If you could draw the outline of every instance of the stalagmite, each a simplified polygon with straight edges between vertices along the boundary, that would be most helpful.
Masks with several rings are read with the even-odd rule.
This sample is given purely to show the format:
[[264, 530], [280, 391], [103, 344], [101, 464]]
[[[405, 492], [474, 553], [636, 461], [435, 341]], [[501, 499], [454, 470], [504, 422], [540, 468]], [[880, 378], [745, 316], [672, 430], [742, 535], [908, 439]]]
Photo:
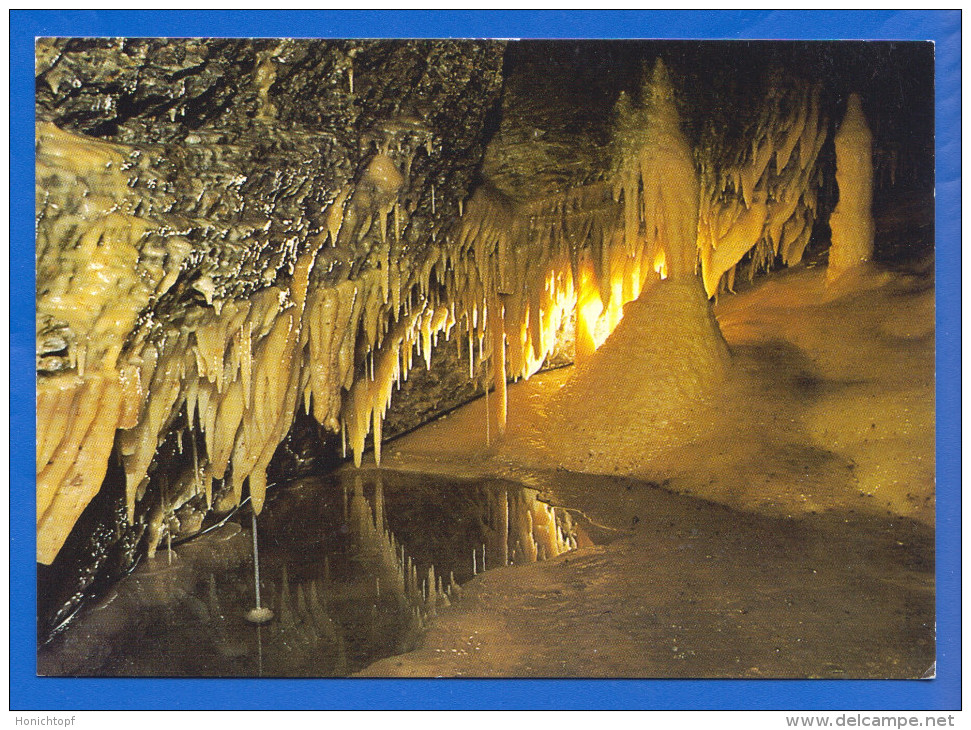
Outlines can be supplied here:
[[761, 194], [737, 220], [726, 233], [704, 249], [703, 270], [706, 291], [713, 295], [716, 290], [719, 280], [724, 273], [734, 268], [743, 257], [756, 246], [762, 237], [768, 212], [768, 208]]
[[847, 103], [847, 111], [835, 139], [837, 166], [836, 175], [839, 192], [839, 202], [830, 217], [832, 236], [827, 273], [827, 281], [834, 281], [842, 274], [868, 260], [872, 257], [874, 241], [874, 223], [872, 211], [873, 183], [872, 135], [863, 112], [860, 97], [852, 93]]
[[[644, 96], [649, 100], [647, 110], [621, 110], [621, 122], [625, 140], [637, 150], [635, 160], [623, 168], [626, 181], [639, 172], [643, 180], [644, 215], [651, 249], [664, 251], [668, 279], [645, 288], [636, 300], [625, 307], [623, 319], [606, 343], [577, 370], [548, 406], [544, 435], [545, 447], [557, 464], [581, 471], [605, 473], [635, 473], [651, 462], [651, 449], [660, 447], [691, 420], [693, 410], [703, 409], [705, 400], [725, 377], [729, 353], [695, 272], [694, 262], [697, 249], [697, 197], [689, 199], [700, 187], [680, 125], [666, 71], [659, 61]], [[531, 528], [524, 546], [535, 560], [537, 538], [550, 555], [556, 543], [544, 526], [549, 523], [546, 512], [528, 513]], [[630, 183], [622, 190], [626, 206], [639, 186]], [[757, 165], [763, 166], [765, 154], [759, 151]], [[647, 182], [652, 170], [663, 173]]]
[[697, 413], [705, 410], [706, 398], [715, 392], [727, 373], [729, 354], [699, 281], [690, 279], [683, 281], [664, 281], [652, 287], [625, 308], [625, 316], [611, 337], [584, 366], [578, 369], [548, 405], [544, 435], [545, 447], [558, 463], [573, 470], [601, 473], [635, 473], [650, 464], [654, 450], [683, 437]]
[[[644, 222], [649, 250], [664, 252], [668, 277], [677, 279], [693, 276], [695, 267], [697, 232], [699, 185], [691, 148], [681, 129], [678, 113], [674, 103], [674, 93], [666, 67], [658, 59], [649, 83], [645, 86], [646, 106], [634, 115], [635, 128], [626, 130], [636, 146], [624, 155], [621, 175], [625, 181], [624, 189], [625, 211], [637, 201], [639, 187], [641, 204], [640, 217]], [[634, 223], [627, 222], [628, 238]]]

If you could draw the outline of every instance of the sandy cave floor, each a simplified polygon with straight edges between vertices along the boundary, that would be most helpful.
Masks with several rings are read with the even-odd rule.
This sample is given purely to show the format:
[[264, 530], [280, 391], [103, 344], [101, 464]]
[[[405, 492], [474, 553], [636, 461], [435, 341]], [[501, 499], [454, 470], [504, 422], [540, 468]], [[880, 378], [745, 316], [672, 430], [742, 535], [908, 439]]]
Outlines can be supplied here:
[[383, 468], [469, 476], [500, 475], [539, 488], [552, 503], [573, 508], [597, 543], [542, 563], [487, 571], [466, 586], [462, 599], [432, 621], [417, 651], [376, 662], [362, 676], [921, 677], [934, 672], [934, 299], [932, 268], [926, 267], [891, 274], [867, 267], [828, 287], [822, 267], [783, 272], [737, 295], [724, 297], [714, 310], [733, 353], [733, 371], [725, 388], [711, 403], [709, 424], [642, 473], [604, 476], [582, 475], [556, 468], [554, 455], [542, 454], [543, 406], [571, 375], [568, 369], [544, 374], [510, 388], [510, 428], [501, 446], [485, 447], [483, 399], [386, 447]]

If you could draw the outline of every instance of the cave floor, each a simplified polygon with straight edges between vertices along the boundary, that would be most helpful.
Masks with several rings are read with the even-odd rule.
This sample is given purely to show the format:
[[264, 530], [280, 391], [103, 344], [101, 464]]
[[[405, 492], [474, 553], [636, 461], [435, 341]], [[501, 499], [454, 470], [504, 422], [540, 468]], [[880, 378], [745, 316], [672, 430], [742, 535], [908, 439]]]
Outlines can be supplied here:
[[573, 508], [596, 544], [541, 563], [490, 570], [467, 584], [462, 599], [432, 621], [416, 651], [378, 661], [361, 673], [367, 676], [689, 677], [822, 677], [917, 678], [934, 674], [934, 380], [933, 283], [927, 266], [901, 274], [865, 268], [848, 279], [826, 286], [823, 269], [792, 270], [722, 301], [715, 311], [734, 355], [735, 369], [721, 396], [712, 404], [713, 422], [731, 422], [731, 428], [716, 427], [677, 447], [650, 472], [604, 476], [572, 473], [556, 467], [555, 454], [542, 453], [543, 405], [570, 375], [569, 369], [544, 374], [510, 388], [509, 428], [501, 444], [484, 444], [485, 403], [483, 399], [385, 447], [384, 468], [467, 476], [500, 475], [538, 488], [553, 503]]

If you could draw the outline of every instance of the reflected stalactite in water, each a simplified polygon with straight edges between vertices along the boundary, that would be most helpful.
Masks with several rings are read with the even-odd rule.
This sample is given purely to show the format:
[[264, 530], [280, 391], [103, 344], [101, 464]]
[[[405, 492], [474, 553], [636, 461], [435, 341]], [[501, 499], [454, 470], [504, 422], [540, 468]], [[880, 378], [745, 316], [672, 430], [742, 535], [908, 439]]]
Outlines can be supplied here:
[[[105, 659], [96, 667], [87, 660], [66, 673], [98, 675], [197, 676], [345, 676], [380, 658], [412, 649], [428, 622], [460, 597], [460, 585], [475, 575], [468, 556], [475, 555], [478, 570], [551, 557], [575, 546], [575, 527], [567, 514], [537, 499], [536, 492], [507, 482], [454, 482], [433, 477], [372, 470], [340, 473], [327, 479], [302, 482], [267, 504], [259, 519], [259, 603], [274, 618], [263, 625], [247, 623], [255, 599], [253, 531], [237, 531], [224, 541], [214, 532], [185, 545], [171, 567], [161, 555], [138, 570], [103, 611], [124, 611], [125, 619], [91, 639], [107, 647]], [[73, 636], [81, 636], [86, 620], [83, 616]], [[510, 555], [510, 545], [527, 546]]]

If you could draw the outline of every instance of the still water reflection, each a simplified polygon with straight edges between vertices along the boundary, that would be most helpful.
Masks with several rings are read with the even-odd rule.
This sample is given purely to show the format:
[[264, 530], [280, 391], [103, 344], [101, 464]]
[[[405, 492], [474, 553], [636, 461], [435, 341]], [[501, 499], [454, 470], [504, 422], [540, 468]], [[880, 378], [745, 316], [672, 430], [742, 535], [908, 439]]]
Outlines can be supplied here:
[[577, 529], [566, 512], [539, 501], [537, 491], [499, 480], [469, 482], [417, 474], [375, 470], [351, 471], [290, 484], [269, 501], [259, 519], [261, 599], [275, 614], [270, 623], [256, 627], [244, 618], [255, 605], [249, 514], [239, 517], [245, 528], [233, 523], [176, 548], [173, 556], [162, 550], [78, 620], [74, 626], [39, 654], [40, 674], [126, 676], [346, 676], [381, 658], [411, 650], [429, 618], [460, 597], [460, 585], [484, 569], [545, 559], [576, 547]]

